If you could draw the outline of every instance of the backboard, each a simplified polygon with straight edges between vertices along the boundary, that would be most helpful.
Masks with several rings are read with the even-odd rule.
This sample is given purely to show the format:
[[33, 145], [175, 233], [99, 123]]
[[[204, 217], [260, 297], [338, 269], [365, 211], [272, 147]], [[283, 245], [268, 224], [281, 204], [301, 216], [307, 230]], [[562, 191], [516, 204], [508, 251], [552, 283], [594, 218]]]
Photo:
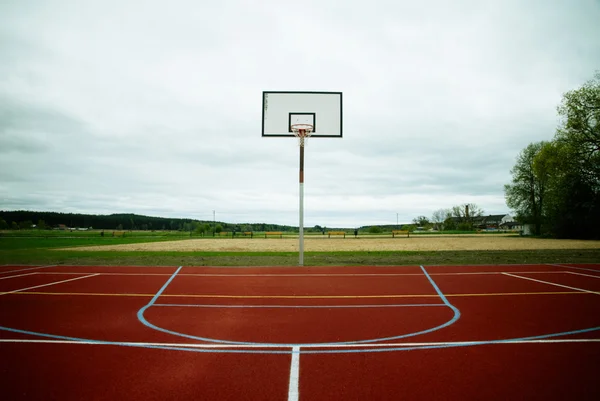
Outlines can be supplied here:
[[294, 124], [309, 124], [313, 125], [312, 137], [323, 137], [342, 138], [342, 92], [297, 92], [265, 91], [263, 94], [262, 137], [295, 137], [290, 126]]

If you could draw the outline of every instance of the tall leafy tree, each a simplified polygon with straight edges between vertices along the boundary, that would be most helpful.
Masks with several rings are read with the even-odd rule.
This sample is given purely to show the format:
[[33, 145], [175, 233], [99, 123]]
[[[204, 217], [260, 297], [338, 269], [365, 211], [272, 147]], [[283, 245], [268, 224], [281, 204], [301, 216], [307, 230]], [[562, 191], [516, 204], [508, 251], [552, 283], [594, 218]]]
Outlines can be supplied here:
[[578, 155], [574, 152], [572, 147], [562, 141], [554, 141], [544, 145], [534, 160], [534, 168], [538, 174], [548, 171], [549, 177], [544, 205], [544, 214], [548, 223], [548, 229], [553, 236], [561, 238], [599, 238], [598, 228], [600, 223], [600, 192], [589, 179], [588, 175], [582, 173]]
[[600, 70], [592, 80], [585, 83], [581, 88], [564, 93], [561, 103], [558, 107], [558, 112], [561, 119], [561, 124], [554, 139], [563, 145], [574, 156], [571, 161], [579, 172], [581, 180], [587, 181], [595, 190], [600, 190]]
[[511, 170], [512, 180], [511, 184], [504, 185], [506, 204], [517, 213], [517, 218], [520, 222], [533, 224], [535, 234], [539, 235], [544, 218], [544, 203], [548, 189], [548, 185], [550, 177], [550, 169], [545, 162], [539, 161], [536, 165], [536, 158], [544, 147], [549, 142], [541, 141], [543, 142], [531, 143], [517, 155], [516, 163]]

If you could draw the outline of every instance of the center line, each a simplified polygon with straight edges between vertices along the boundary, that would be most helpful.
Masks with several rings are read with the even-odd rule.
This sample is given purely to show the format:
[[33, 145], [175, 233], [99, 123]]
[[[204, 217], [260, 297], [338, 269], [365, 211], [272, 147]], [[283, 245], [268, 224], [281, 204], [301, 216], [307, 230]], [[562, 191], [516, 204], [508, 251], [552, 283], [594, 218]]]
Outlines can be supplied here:
[[300, 347], [295, 345], [292, 349], [290, 375], [288, 395], [288, 401], [299, 401], [299, 378], [300, 356]]

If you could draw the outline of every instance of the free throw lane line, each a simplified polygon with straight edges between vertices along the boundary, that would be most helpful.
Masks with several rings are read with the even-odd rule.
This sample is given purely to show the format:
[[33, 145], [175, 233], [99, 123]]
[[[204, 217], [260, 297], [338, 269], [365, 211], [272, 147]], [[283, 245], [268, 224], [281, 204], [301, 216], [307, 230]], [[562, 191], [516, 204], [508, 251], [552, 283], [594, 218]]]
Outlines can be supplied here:
[[44, 287], [62, 283], [78, 280], [86, 278], [93, 277], [98, 275], [100, 274], [91, 274], [93, 275], [84, 276], [55, 282], [29, 287], [11, 291], [7, 292], [0, 292], [0, 296], [15, 293], [32, 289]]
[[568, 286], [551, 282], [520, 276], [508, 273], [502, 273], [505, 275], [513, 277], [532, 281], [546, 284], [569, 289], [593, 294], [600, 295], [600, 292], [596, 292], [584, 289]]

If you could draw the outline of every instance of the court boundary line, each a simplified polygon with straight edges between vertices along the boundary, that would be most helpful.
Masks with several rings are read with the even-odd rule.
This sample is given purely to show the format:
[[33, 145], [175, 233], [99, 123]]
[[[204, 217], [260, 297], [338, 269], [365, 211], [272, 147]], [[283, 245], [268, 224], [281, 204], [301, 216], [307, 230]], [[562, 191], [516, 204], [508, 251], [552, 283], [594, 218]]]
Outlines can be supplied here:
[[594, 278], [600, 279], [600, 276], [586, 274], [575, 272], [565, 272], [569, 274], [582, 276]]
[[0, 274], [4, 274], [9, 273], [24, 271], [39, 269], [49, 268], [51, 267], [55, 267], [58, 265], [43, 265], [41, 266], [28, 268], [24, 269], [20, 269], [8, 271], [0, 271]]
[[[114, 342], [111, 341], [83, 340], [39, 339], [4, 339], [0, 338], [0, 344], [5, 343], [39, 344], [106, 345], [114, 345], [144, 347], [174, 347], [208, 349], [273, 349], [280, 349], [296, 348], [294, 347], [275, 345], [262, 345], [222, 344], [190, 343], [139, 342], [132, 341]], [[404, 346], [410, 347], [425, 346], [453, 346], [486, 345], [480, 343], [507, 344], [559, 344], [582, 343], [600, 343], [600, 338], [575, 338], [573, 339], [554, 339], [520, 340], [509, 341], [499, 340], [484, 340], [436, 342], [410, 342], [388, 343], [364, 344], [342, 344], [326, 346], [314, 345], [305, 345], [297, 348], [380, 348]]]
[[308, 309], [312, 308], [316, 309], [323, 308], [321, 309], [342, 308], [382, 308], [405, 307], [428, 307], [433, 306], [437, 307], [442, 306], [448, 306], [444, 304], [367, 304], [359, 305], [361, 304], [338, 305], [229, 305], [207, 304], [155, 304], [152, 306], [163, 307], [185, 307], [208, 308], [241, 308], [239, 309], [248, 308], [291, 308]]
[[4, 292], [0, 292], [0, 296], [5, 295], [17, 293], [31, 289], [40, 288], [68, 282], [83, 279], [97, 276], [97, 274], [94, 274], [86, 276], [73, 278], [65, 280], [34, 286], [11, 291]]
[[28, 273], [17, 275], [12, 276], [0, 277], [0, 280], [15, 278], [40, 274], [37, 272], [31, 272], [33, 273]]
[[[296, 274], [289, 273], [277, 274], [273, 273], [259, 274], [222, 274], [200, 273], [181, 273], [177, 276], [194, 277], [322, 277], [326, 278], [333, 277], [391, 277], [414, 276], [421, 277], [423, 273], [372, 273], [350, 274], [340, 274], [336, 273], [328, 274], [323, 273], [319, 274], [304, 274], [300, 273]], [[96, 273], [101, 275], [112, 276], [171, 276], [173, 273], [153, 273], [99, 272], [50, 272], [44, 271], [36, 273], [42, 275], [64, 275], [75, 274], [82, 275]], [[430, 276], [474, 275], [499, 275], [504, 273], [504, 271], [495, 271], [491, 272], [454, 272], [430, 273]], [[552, 270], [548, 271], [524, 271], [510, 272], [516, 274], [555, 274], [574, 273], [567, 271], [557, 271]]]
[[[549, 264], [547, 265], [558, 267], [568, 268], [580, 270], [590, 271], [598, 273], [600, 273], [600, 270], [593, 269], [589, 268], [585, 268], [573, 266], [570, 266], [566, 264]], [[597, 264], [593, 264], [595, 268], [596, 265]]]
[[[371, 349], [344, 349], [340, 348], [333, 350], [314, 350], [298, 351], [303, 354], [359, 353], [383, 352], [408, 351], [430, 349], [443, 349], [448, 348], [500, 344], [510, 344], [514, 343], [518, 344], [524, 341], [536, 341], [556, 337], [580, 334], [600, 330], [600, 326], [565, 332], [561, 332], [527, 337], [497, 340], [488, 340], [457, 343], [438, 343], [434, 345], [428, 345], [418, 346], [416, 345], [404, 346], [400, 342], [390, 347], [371, 347], [375, 344], [364, 345]], [[291, 348], [288, 346], [276, 346], [239, 347], [247, 349], [231, 349], [231, 345], [224, 348], [222, 344], [214, 345], [211, 349], [180, 346], [139, 345], [132, 343], [97, 340], [70, 337], [29, 331], [0, 326], [0, 330], [63, 340], [71, 340], [78, 343], [87, 343], [95, 345], [111, 345], [142, 348], [208, 353], [241, 353], [264, 354], [290, 354], [289, 350], [278, 350], [272, 348]], [[330, 347], [313, 347], [316, 348], [332, 348]], [[260, 349], [248, 349], [249, 348], [262, 348]]]
[[[252, 296], [230, 295], [188, 294], [162, 294], [161, 296], [167, 298], [184, 298], [221, 299], [225, 298], [240, 299], [334, 299], [372, 299], [413, 298], [432, 298], [439, 296], [436, 294], [419, 294], [413, 295], [399, 294], [383, 295], [329, 296], [324, 295], [302, 296]], [[445, 294], [446, 297], [464, 297], [487, 296], [506, 296], [561, 295], [580, 295], [585, 293], [581, 291], [541, 291], [537, 292], [499, 293], [469, 293]], [[20, 292], [15, 295], [37, 295], [60, 296], [106, 296], [129, 297], [148, 297], [152, 298], [156, 294], [140, 293], [96, 293], [58, 292], [35, 292]]]

